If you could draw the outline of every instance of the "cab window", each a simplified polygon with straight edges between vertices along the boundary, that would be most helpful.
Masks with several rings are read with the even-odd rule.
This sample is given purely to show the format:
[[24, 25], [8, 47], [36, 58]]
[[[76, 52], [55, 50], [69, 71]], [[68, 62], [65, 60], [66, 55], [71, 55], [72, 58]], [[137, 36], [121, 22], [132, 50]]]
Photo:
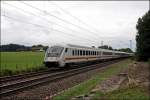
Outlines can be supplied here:
[[65, 51], [66, 53], [68, 50], [68, 48], [66, 48]]

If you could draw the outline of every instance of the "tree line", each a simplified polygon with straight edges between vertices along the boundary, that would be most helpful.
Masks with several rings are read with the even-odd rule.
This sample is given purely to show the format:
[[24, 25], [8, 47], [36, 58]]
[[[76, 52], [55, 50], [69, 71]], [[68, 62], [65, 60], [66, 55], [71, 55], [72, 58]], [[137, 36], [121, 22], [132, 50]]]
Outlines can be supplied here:
[[9, 44], [5, 45], [1, 45], [0, 47], [0, 51], [3, 52], [10, 52], [23, 51], [33, 51], [43, 49], [43, 51], [47, 49], [49, 47], [47, 46], [39, 45], [27, 46], [16, 44]]
[[133, 52], [130, 48], [126, 48], [114, 49], [110, 46], [106, 45], [102, 45], [104, 46], [99, 46], [98, 48], [106, 49], [110, 50], [119, 51], [131, 53], [133, 53]]

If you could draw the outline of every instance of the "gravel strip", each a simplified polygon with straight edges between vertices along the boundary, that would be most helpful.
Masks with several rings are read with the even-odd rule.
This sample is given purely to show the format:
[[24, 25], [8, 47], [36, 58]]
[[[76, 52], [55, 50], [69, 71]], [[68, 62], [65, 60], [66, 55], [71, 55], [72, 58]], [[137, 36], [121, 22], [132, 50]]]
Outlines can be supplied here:
[[74, 86], [86, 80], [87, 80], [97, 73], [101, 72], [104, 68], [105, 69], [109, 67], [104, 67], [100, 68], [93, 70], [83, 73], [73, 76], [63, 79], [61, 79], [61, 80], [49, 83], [46, 84], [39, 87], [40, 86], [30, 89], [29, 89], [25, 91], [20, 92], [12, 96], [4, 97], [0, 99], [3, 100], [41, 100], [50, 99], [50, 95], [51, 96], [57, 93], [69, 88]]

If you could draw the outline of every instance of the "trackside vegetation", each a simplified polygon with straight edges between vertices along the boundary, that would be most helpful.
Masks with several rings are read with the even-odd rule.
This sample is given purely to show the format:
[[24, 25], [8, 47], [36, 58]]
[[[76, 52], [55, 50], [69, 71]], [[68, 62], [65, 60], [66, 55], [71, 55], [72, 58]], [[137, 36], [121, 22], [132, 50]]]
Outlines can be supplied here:
[[150, 65], [149, 67], [150, 63], [148, 62], [135, 62], [137, 63], [133, 63], [135, 64], [131, 66], [130, 67], [128, 70], [128, 79], [121, 84], [118, 89], [114, 90], [115, 91], [111, 91], [104, 93], [106, 92], [98, 91], [96, 92], [94, 98], [93, 96], [92, 100], [99, 100], [103, 99], [108, 100], [150, 100], [150, 94], [149, 96], [150, 91], [149, 86], [149, 71]]
[[132, 88], [126, 87], [124, 88], [115, 90], [111, 92], [109, 92], [105, 94], [99, 91], [100, 92], [97, 92], [93, 98], [93, 100], [99, 100], [103, 98], [104, 99], [105, 98], [107, 100], [107, 99], [110, 100], [149, 100], [149, 96], [145, 93], [145, 90], [141, 87], [134, 87]]
[[150, 10], [140, 18], [138, 20], [136, 27], [137, 30], [136, 41], [137, 42], [136, 47], [137, 47], [136, 52], [137, 60], [142, 61], [148, 61], [148, 60], [150, 57]]
[[44, 52], [1, 52], [0, 67], [1, 68], [0, 71], [1, 76], [8, 75], [19, 74], [17, 73], [27, 72], [38, 71], [36, 70], [44, 69], [45, 67], [44, 68], [42, 64], [44, 57]]
[[78, 85], [74, 86], [74, 87], [67, 90], [61, 94], [57, 95], [53, 97], [53, 100], [69, 100], [73, 97], [86, 94], [90, 94], [88, 93], [98, 84], [102, 81], [112, 76], [113, 75], [117, 74], [122, 70], [127, 69], [132, 62], [133, 64], [133, 61], [128, 59], [126, 60], [125, 60], [115, 64], [109, 65], [109, 67], [105, 69], [100, 73], [98, 73], [98, 74], [94, 76], [90, 79]]

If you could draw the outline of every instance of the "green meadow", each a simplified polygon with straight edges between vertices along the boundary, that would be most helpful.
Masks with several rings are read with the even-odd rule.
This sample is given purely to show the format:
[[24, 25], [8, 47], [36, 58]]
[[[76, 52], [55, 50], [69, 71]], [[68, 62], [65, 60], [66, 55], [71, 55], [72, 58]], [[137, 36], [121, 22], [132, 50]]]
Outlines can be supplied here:
[[44, 59], [44, 52], [0, 52], [1, 53], [0, 66], [1, 70], [0, 71], [1, 76], [8, 75], [9, 75], [25, 72], [33, 71], [45, 68], [42, 64]]

